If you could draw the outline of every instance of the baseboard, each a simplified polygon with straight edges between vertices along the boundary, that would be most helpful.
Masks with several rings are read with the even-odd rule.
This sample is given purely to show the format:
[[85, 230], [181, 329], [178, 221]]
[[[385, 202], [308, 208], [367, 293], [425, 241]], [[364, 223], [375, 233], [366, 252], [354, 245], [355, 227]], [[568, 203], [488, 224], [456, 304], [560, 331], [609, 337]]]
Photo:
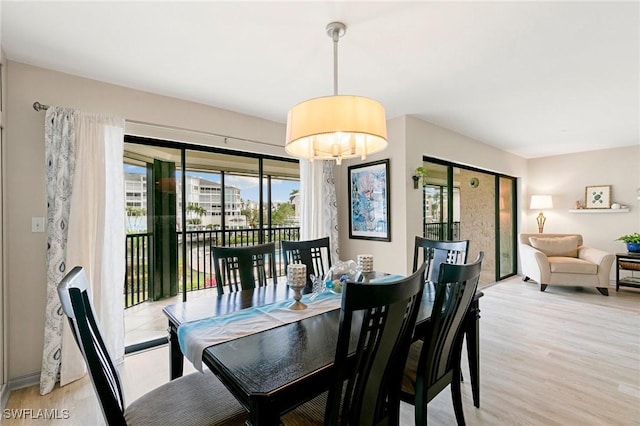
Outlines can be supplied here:
[[10, 380], [7, 384], [2, 385], [0, 388], [0, 406], [1, 410], [4, 410], [7, 404], [11, 391], [19, 389], [36, 385], [39, 385], [40, 379], [40, 372], [36, 372], [31, 374], [19, 377], [15, 379]]
[[40, 371], [34, 373], [18, 377], [9, 381], [8, 386], [9, 390], [11, 391], [31, 386], [39, 385], [40, 381]]
[[9, 397], [10, 394], [9, 387], [6, 383], [0, 387], [0, 411], [4, 410], [7, 404]]

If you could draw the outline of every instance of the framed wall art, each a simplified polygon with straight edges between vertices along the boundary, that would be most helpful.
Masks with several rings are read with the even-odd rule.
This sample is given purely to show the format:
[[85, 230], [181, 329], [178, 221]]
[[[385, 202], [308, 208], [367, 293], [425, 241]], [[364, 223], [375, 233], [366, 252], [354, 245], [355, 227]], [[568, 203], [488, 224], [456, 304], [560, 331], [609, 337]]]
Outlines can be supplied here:
[[588, 209], [609, 209], [611, 206], [611, 185], [600, 185], [598, 186], [586, 186], [585, 191], [585, 207]]
[[368, 163], [348, 167], [349, 221], [349, 237], [353, 239], [363, 239], [383, 241], [390, 241], [389, 181], [389, 159]]

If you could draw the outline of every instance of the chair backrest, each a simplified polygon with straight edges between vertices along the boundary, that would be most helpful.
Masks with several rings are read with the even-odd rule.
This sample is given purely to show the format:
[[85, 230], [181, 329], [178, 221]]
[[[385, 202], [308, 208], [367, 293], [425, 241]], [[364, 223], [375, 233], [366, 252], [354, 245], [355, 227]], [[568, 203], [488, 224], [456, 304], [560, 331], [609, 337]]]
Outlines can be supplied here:
[[[415, 239], [413, 263], [413, 271], [417, 270], [419, 262], [426, 263], [426, 271], [425, 276], [427, 280], [431, 280], [436, 279], [439, 275], [440, 266], [442, 263], [455, 264], [462, 264], [466, 263], [469, 244], [469, 240], [451, 241], [438, 241], [416, 236]], [[422, 261], [419, 254], [422, 249]]]
[[[285, 274], [290, 263], [298, 263], [305, 264], [307, 268], [307, 287], [311, 288], [312, 284], [310, 277], [311, 274], [323, 278], [326, 272], [331, 266], [330, 241], [328, 237], [318, 239], [301, 241], [291, 241], [285, 240], [281, 241], [281, 245], [285, 268]], [[325, 258], [328, 263], [325, 270]]]
[[[341, 414], [343, 424], [376, 425], [388, 418], [389, 424], [397, 424], [399, 417], [400, 391], [402, 376], [423, 292], [424, 272], [425, 268], [423, 264], [416, 272], [409, 277], [396, 282], [375, 284], [358, 282], [347, 282], [343, 288], [342, 302], [335, 360], [335, 381], [329, 392], [325, 415], [325, 424], [335, 425], [338, 421], [338, 415]], [[352, 320], [355, 315], [362, 320], [357, 343], [354, 365], [348, 359], [350, 344], [352, 337]], [[347, 386], [342, 403], [342, 414], [339, 409], [345, 380]]]
[[125, 403], [119, 374], [113, 363], [102, 336], [91, 302], [86, 275], [82, 267], [76, 266], [68, 273], [58, 285], [57, 289], [63, 312], [67, 316], [75, 339], [87, 365], [93, 386], [99, 399], [105, 420], [110, 425], [126, 425], [123, 414]]
[[[431, 317], [418, 364], [416, 383], [416, 404], [420, 401], [427, 402], [441, 390], [438, 386], [431, 388], [452, 371], [455, 366], [459, 366], [462, 340], [461, 325], [474, 297], [481, 272], [481, 265], [484, 254], [482, 250], [473, 263], [461, 265], [442, 263], [437, 280], [432, 284], [435, 288], [435, 297]], [[449, 382], [443, 381], [442, 386]]]
[[272, 278], [274, 284], [277, 284], [277, 272], [275, 268], [275, 243], [271, 242], [252, 246], [224, 247], [213, 246], [212, 249], [216, 279], [216, 285], [219, 295], [223, 295], [225, 285], [231, 292], [267, 285], [267, 278]]

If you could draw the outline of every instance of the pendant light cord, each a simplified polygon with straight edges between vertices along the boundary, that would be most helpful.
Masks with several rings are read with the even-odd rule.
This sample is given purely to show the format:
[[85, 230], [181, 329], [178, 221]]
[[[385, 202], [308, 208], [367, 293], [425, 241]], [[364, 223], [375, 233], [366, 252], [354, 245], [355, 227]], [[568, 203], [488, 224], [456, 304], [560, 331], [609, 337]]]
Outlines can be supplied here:
[[334, 84], [334, 90], [333, 94], [334, 96], [338, 95], [338, 42], [340, 38], [346, 33], [346, 25], [340, 22], [332, 22], [327, 25], [326, 29], [327, 33], [331, 38], [333, 42], [333, 62]]
[[333, 69], [334, 75], [334, 90], [333, 94], [334, 96], [338, 95], [338, 52], [339, 30], [335, 28], [332, 35], [333, 45], [333, 53], [334, 65]]

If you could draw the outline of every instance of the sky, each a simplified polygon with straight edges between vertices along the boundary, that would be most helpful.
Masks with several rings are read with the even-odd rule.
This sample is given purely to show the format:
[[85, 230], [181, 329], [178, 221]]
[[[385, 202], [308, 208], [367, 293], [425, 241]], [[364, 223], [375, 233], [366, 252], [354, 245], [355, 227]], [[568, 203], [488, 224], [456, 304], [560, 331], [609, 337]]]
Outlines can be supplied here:
[[[238, 187], [241, 191], [241, 197], [246, 201], [250, 200], [257, 201], [259, 187], [257, 177], [225, 175], [225, 185]], [[272, 201], [277, 202], [281, 202], [288, 201], [290, 193], [294, 189], [299, 189], [299, 182], [276, 179], [272, 179]], [[188, 175], [195, 176], [219, 183], [220, 181], [219, 175], [199, 172], [189, 172]], [[124, 164], [124, 173], [145, 173], [145, 169], [142, 167]], [[180, 172], [176, 172], [177, 177], [180, 177]]]

